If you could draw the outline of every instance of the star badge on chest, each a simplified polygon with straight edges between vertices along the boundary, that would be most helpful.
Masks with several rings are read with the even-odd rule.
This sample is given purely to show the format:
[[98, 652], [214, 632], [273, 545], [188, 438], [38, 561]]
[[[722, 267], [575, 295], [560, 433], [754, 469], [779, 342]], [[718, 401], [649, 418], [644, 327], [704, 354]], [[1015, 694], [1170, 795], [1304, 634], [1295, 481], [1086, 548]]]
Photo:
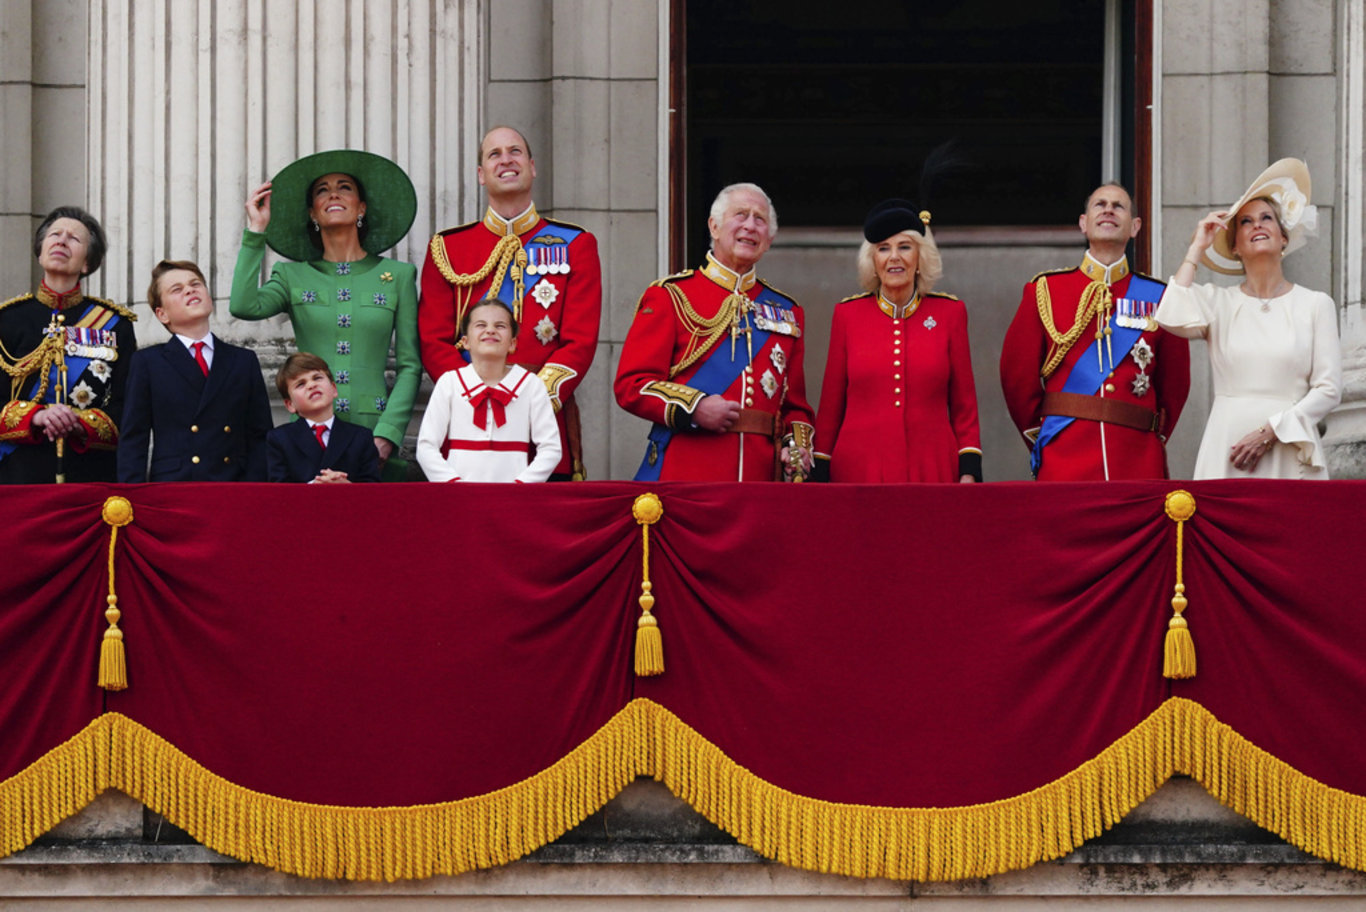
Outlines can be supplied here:
[[543, 345], [547, 345], [555, 339], [558, 333], [557, 328], [547, 314], [536, 324], [534, 331], [537, 338]]
[[546, 279], [542, 279], [532, 289], [531, 296], [544, 308], [548, 309], [558, 299], [559, 291], [557, 287]]
[[770, 352], [770, 359], [775, 369], [781, 374], [785, 371], [786, 365], [786, 356], [782, 348], [775, 345]]
[[1131, 350], [1131, 356], [1142, 372], [1146, 371], [1149, 366], [1154, 361], [1154, 351], [1146, 340], [1140, 338]]

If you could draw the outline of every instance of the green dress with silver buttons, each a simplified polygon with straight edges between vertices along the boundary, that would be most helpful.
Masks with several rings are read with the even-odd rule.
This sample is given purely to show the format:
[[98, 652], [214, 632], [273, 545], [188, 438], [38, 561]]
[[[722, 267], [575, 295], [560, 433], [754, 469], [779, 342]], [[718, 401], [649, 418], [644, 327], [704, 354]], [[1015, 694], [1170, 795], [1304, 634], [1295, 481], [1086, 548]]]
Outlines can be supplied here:
[[[288, 313], [298, 350], [310, 352], [327, 361], [337, 382], [336, 415], [365, 428], [396, 446], [402, 445], [422, 377], [422, 359], [418, 352], [418, 309], [417, 270], [410, 264], [372, 254], [355, 262], [335, 263], [319, 259], [309, 262], [279, 262], [270, 272], [270, 279], [258, 288], [265, 251], [265, 234], [246, 230], [232, 279], [232, 295], [227, 311], [240, 319], [262, 319]], [[396, 367], [392, 390], [385, 381], [391, 340]]]
[[[337, 381], [338, 396], [334, 409], [339, 418], [363, 426], [399, 447], [403, 441], [421, 379], [417, 323], [416, 267], [372, 254], [359, 261], [338, 264], [321, 260], [304, 263], [284, 261], [275, 265], [267, 283], [258, 286], [265, 246], [265, 234], [246, 230], [234, 273], [229, 310], [235, 318], [258, 320], [285, 313], [290, 317], [298, 350], [310, 352], [326, 359]], [[397, 370], [392, 388], [387, 386], [385, 373], [392, 339]]]

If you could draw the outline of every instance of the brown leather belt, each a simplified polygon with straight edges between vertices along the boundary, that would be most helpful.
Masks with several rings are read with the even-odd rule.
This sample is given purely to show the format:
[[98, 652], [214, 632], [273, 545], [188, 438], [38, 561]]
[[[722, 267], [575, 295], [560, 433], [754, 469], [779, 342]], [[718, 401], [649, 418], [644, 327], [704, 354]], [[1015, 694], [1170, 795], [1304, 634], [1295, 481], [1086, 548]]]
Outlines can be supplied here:
[[757, 409], [747, 408], [742, 408], [738, 420], [727, 430], [732, 433], [760, 434], [772, 439], [777, 439], [777, 415]]
[[1062, 392], [1046, 392], [1043, 397], [1042, 416], [1052, 415], [1115, 424], [1139, 430], [1162, 433], [1163, 416], [1160, 411], [1156, 412], [1135, 404], [1113, 399]]

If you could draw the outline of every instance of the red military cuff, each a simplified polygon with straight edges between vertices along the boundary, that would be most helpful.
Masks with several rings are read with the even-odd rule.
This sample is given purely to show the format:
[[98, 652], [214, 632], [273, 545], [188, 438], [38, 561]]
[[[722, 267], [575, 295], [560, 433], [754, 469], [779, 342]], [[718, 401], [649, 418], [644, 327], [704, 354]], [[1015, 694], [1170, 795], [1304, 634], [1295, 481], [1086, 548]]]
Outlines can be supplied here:
[[118, 438], [118, 430], [112, 419], [104, 411], [97, 409], [76, 410], [76, 415], [85, 432], [84, 436], [68, 438], [74, 452], [82, 453], [92, 450], [113, 450], [117, 448]]
[[[0, 412], [0, 441], [15, 443], [37, 443], [42, 435], [40, 431], [32, 426], [33, 418], [42, 407], [38, 403], [26, 400], [10, 400]], [[35, 437], [36, 432], [39, 436]]]

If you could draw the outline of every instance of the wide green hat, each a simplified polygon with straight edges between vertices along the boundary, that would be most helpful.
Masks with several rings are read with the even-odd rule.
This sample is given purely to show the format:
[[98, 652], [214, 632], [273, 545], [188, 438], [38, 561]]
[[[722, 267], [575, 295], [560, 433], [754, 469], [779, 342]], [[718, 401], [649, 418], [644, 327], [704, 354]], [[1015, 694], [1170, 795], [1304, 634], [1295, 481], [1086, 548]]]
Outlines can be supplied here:
[[360, 182], [366, 204], [362, 245], [367, 252], [377, 254], [392, 248], [407, 234], [415, 219], [417, 202], [414, 186], [402, 168], [388, 158], [361, 150], [339, 149], [311, 154], [289, 164], [272, 179], [271, 202], [271, 220], [266, 229], [266, 242], [280, 255], [296, 261], [318, 260], [322, 252], [310, 240], [309, 189], [318, 178], [330, 173], [342, 173], [352, 176]]

